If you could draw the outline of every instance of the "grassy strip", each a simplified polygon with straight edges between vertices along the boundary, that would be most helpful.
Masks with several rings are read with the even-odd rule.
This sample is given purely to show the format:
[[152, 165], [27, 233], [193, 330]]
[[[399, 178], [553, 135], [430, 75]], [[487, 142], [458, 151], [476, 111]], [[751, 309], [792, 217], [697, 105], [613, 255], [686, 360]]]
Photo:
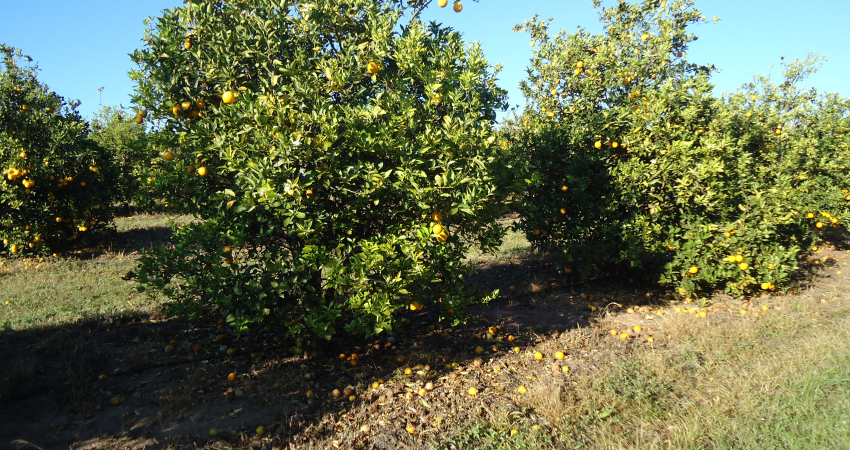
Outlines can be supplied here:
[[447, 439], [439, 448], [559, 448], [679, 448], [683, 449], [728, 448], [850, 448], [850, 296], [837, 292], [829, 299], [816, 298], [813, 294], [776, 299], [779, 310], [765, 311], [758, 319], [737, 317], [737, 310], [698, 322], [686, 314], [666, 316], [664, 341], [677, 343], [665, 348], [641, 346], [624, 359], [589, 379], [555, 385], [542, 383], [528, 388], [527, 409], [545, 417], [552, 426], [548, 437], [524, 423], [523, 417], [500, 417], [482, 421]]
[[[152, 312], [160, 301], [137, 292], [133, 283], [122, 280], [123, 276], [135, 267], [136, 250], [151, 244], [151, 235], [162, 235], [174, 218], [154, 214], [128, 218], [118, 218], [117, 223], [116, 246], [96, 256], [75, 255], [67, 257], [0, 261], [0, 290], [3, 294], [0, 304], [0, 330], [15, 331], [31, 328], [57, 326], [91, 318], [115, 318]], [[189, 218], [179, 217], [175, 220], [184, 224]]]

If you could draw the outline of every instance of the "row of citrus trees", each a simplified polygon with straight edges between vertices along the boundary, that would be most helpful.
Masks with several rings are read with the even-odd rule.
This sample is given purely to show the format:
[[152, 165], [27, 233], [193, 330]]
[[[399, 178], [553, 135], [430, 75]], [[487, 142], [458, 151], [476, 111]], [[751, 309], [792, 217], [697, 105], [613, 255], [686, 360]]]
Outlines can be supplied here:
[[529, 104], [502, 130], [499, 141], [513, 163], [523, 229], [536, 248], [559, 253], [561, 269], [591, 277], [603, 275], [613, 266], [650, 269], [651, 280], [676, 288], [681, 297], [690, 299], [720, 289], [737, 296], [781, 288], [797, 268], [798, 259], [818, 240], [817, 230], [842, 227], [850, 214], [850, 104], [845, 98], [799, 89], [798, 84], [817, 69], [821, 60], [817, 55], [785, 64], [779, 85], [760, 75], [738, 92], [721, 99], [713, 95], [710, 77], [715, 68], [690, 63], [686, 58], [688, 44], [698, 38], [687, 32], [687, 25], [707, 20], [688, 1], [648, 2], [634, 4], [624, 3], [609, 9], [599, 7], [604, 33], [549, 34], [548, 22], [531, 19], [514, 30], [528, 33], [535, 48], [528, 79], [521, 86]]
[[[112, 148], [112, 176], [93, 154], [66, 158], [69, 166], [36, 166], [13, 158], [22, 147], [46, 160], [52, 144], [38, 144], [10, 127], [0, 130], [5, 165], [28, 174], [8, 176], [0, 206], [22, 216], [5, 221], [0, 231], [15, 243], [64, 229], [50, 244], [80, 236], [80, 216], [106, 210], [110, 200], [82, 195], [78, 182], [69, 189], [41, 189], [41, 179], [78, 180], [88, 164], [90, 182], [121, 186], [96, 192], [125, 200], [142, 191], [137, 203], [160, 203], [203, 219], [175, 231], [173, 245], [147, 251], [132, 277], [141, 287], [170, 296], [172, 313], [195, 317], [222, 315], [235, 327], [268, 320], [287, 325], [293, 335], [309, 339], [329, 338], [341, 330], [366, 336], [392, 330], [398, 310], [433, 308], [444, 318], [459, 319], [465, 305], [482, 298], [463, 281], [472, 269], [461, 261], [470, 248], [496, 249], [504, 232], [495, 220], [511, 209], [521, 213], [520, 228], [537, 249], [558, 253], [565, 276], [594, 277], [618, 268], [644, 269], [647, 276], [692, 298], [719, 288], [739, 296], [782, 287], [817, 237], [817, 228], [840, 227], [850, 211], [847, 100], [800, 89], [796, 85], [816, 68], [817, 57], [788, 64], [781, 85], [762, 77], [726, 99], [712, 95], [711, 68], [687, 62], [688, 25], [704, 20], [688, 1], [625, 3], [599, 10], [605, 33], [550, 34], [547, 22], [532, 19], [516, 28], [530, 34], [535, 51], [523, 89], [529, 104], [499, 128], [495, 114], [505, 109], [506, 93], [495, 84], [499, 68], [490, 65], [477, 45], [465, 43], [458, 32], [414, 19], [431, 0], [218, 1], [194, 0], [167, 12], [145, 31], [145, 48], [134, 52], [137, 116], [105, 111], [95, 122], [92, 140], [71, 107], [51, 115], [34, 99], [43, 89], [31, 78], [33, 100], [13, 96], [23, 77], [8, 62], [0, 90], [4, 124], [62, 123], [76, 117], [79, 139], [62, 152]], [[41, 116], [34, 122], [21, 107], [25, 101]], [[53, 210], [47, 193], [74, 213]], [[21, 189], [21, 181], [35, 179], [38, 187]], [[131, 131], [146, 124], [154, 129], [134, 135]], [[107, 227], [107, 215], [89, 221]]]

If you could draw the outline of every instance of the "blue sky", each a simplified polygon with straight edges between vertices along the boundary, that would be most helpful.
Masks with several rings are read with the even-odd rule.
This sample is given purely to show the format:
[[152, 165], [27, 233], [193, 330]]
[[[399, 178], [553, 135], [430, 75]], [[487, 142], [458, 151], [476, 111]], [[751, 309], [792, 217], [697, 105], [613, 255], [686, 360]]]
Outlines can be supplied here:
[[[158, 15], [162, 9], [181, 5], [181, 1], [147, 0], [136, 2], [109, 0], [87, 0], [79, 2], [48, 0], [6, 1], [0, 21], [0, 42], [20, 48], [35, 59], [41, 68], [40, 79], [65, 98], [81, 100], [80, 112], [89, 117], [104, 105], [128, 105], [133, 86], [126, 73], [133, 67], [128, 54], [141, 45], [145, 17]], [[850, 71], [850, 29], [845, 22], [850, 16], [849, 0], [697, 0], [697, 7], [708, 17], [721, 17], [719, 24], [699, 25], [692, 30], [700, 37], [689, 53], [689, 59], [698, 63], [713, 63], [723, 71], [713, 77], [717, 92], [730, 91], [750, 80], [753, 73], [770, 73], [772, 64], [778, 64], [782, 55], [794, 59], [812, 51], [826, 55], [830, 61], [809, 81], [809, 85], [850, 98], [850, 86], [847, 75]], [[464, 33], [465, 39], [480, 41], [489, 61], [505, 65], [500, 77], [500, 85], [509, 91], [511, 105], [524, 103], [518, 88], [531, 53], [528, 35], [510, 32], [513, 25], [538, 14], [543, 18], [554, 18], [553, 30], [564, 29], [572, 31], [581, 25], [594, 32], [601, 29], [589, 0], [482, 0], [478, 2], [464, 0], [462, 13], [454, 13], [450, 6], [441, 10], [435, 3], [423, 13], [423, 20], [440, 22]], [[605, 5], [615, 4], [614, 0], [604, 0]]]

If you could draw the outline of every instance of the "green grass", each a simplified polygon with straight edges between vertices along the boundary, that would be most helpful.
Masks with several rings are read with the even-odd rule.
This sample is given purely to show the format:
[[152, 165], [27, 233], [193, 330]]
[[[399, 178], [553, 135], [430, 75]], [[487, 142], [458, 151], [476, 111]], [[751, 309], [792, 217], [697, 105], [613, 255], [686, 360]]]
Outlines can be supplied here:
[[159, 302], [145, 294], [138, 293], [132, 282], [122, 280], [123, 276], [135, 267], [136, 251], [157, 242], [155, 236], [161, 236], [170, 222], [187, 223], [190, 219], [184, 216], [173, 218], [160, 215], [142, 215], [130, 218], [120, 218], [116, 220], [117, 233], [106, 251], [100, 254], [81, 254], [58, 258], [9, 260], [0, 262], [0, 290], [3, 294], [0, 304], [0, 330], [16, 331], [28, 328], [58, 326], [90, 318], [115, 317], [153, 312]]

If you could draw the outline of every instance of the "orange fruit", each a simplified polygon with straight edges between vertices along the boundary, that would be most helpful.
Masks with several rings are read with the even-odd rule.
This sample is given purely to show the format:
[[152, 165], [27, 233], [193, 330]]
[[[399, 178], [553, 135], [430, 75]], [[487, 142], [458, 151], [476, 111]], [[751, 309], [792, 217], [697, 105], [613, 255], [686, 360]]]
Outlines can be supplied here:
[[438, 0], [438, 3], [439, 7], [443, 8], [447, 6], [448, 0]]
[[368, 73], [373, 75], [378, 73], [380, 71], [380, 67], [378, 63], [374, 61], [370, 61], [367, 65], [367, 69]]
[[236, 98], [235, 94], [231, 91], [225, 91], [222, 95], [222, 101], [226, 104], [230, 104], [234, 103]]
[[519, 386], [518, 390], [518, 393], [523, 394], [527, 393], [527, 390], [525, 386]]
[[266, 431], [264, 427], [265, 426], [258, 426], [256, 430], [257, 435], [263, 436], [262, 435], [266, 433], [264, 432]]
[[453, 6], [453, 10], [457, 13], [459, 13], [462, 11], [463, 7], [461, 3], [462, 2], [456, 1]]
[[513, 286], [513, 285], [509, 287], [509, 289], [511, 292], [515, 292], [516, 290], [516, 286]]
[[308, 199], [313, 195], [313, 191], [311, 189], [307, 189], [305, 192], [305, 194]]
[[168, 354], [169, 353], [173, 352], [175, 348], [174, 345], [168, 344], [170, 345], [167, 345], [165, 350]]
[[542, 353], [538, 352], [535, 352], [534, 354], [534, 358], [539, 360], [543, 358], [543, 357]]
[[169, 151], [167, 151], [163, 153], [163, 159], [165, 159], [167, 161], [172, 161], [175, 159], [175, 155], [171, 152]]
[[227, 376], [227, 380], [230, 382], [234, 382], [236, 380], [236, 376], [235, 373], [231, 373]]
[[207, 168], [205, 167], [199, 167], [197, 170], [198, 175], [203, 176], [205, 176], [207, 173]]
[[475, 387], [471, 387], [468, 391], [469, 395], [473, 396], [477, 395], [478, 392], [476, 388]]
[[181, 109], [180, 105], [174, 105], [172, 108], [172, 112], [175, 116], [179, 116]]

